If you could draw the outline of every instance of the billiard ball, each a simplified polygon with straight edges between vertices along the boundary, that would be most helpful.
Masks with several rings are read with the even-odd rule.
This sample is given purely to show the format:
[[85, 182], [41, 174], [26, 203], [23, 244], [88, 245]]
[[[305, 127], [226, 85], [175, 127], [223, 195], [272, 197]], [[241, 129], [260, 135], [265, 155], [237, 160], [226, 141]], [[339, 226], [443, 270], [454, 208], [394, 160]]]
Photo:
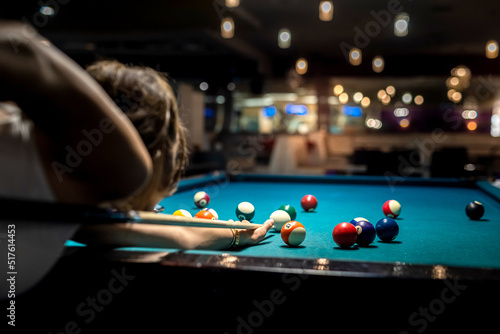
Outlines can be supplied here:
[[194, 196], [194, 203], [198, 208], [202, 208], [206, 207], [209, 203], [210, 201], [210, 197], [207, 193], [203, 191], [198, 191]]
[[240, 203], [239, 203], [236, 209], [236, 214], [237, 218], [241, 221], [246, 220], [250, 221], [254, 216], [255, 214], [255, 209], [253, 205], [249, 202], [242, 202]]
[[356, 228], [352, 223], [342, 222], [335, 226], [332, 234], [334, 242], [341, 248], [348, 248], [355, 244], [358, 236], [358, 232]]
[[196, 213], [195, 217], [197, 218], [208, 219], [215, 220], [215, 218], [213, 214], [209, 211], [205, 210], [202, 210], [197, 213]]
[[357, 221], [355, 219], [350, 223], [354, 225], [357, 230], [358, 234], [357, 238], [356, 243], [361, 246], [367, 246], [373, 242], [376, 236], [376, 231], [374, 226], [369, 221], [365, 220], [361, 220]]
[[291, 219], [291, 220], [295, 220], [297, 215], [296, 211], [294, 207], [290, 205], [283, 205], [278, 208], [279, 210], [283, 210], [287, 212], [290, 215]]
[[178, 209], [180, 210], [177, 210], [172, 214], [178, 216], [182, 216], [190, 218], [192, 217], [191, 213], [189, 211], [182, 209]]
[[274, 220], [274, 231], [279, 232], [280, 232], [284, 224], [292, 220], [290, 216], [286, 211], [282, 210], [277, 210], [272, 213], [271, 214], [269, 218]]
[[397, 223], [394, 219], [388, 218], [381, 218], [377, 223], [375, 229], [376, 227], [376, 233], [380, 240], [384, 242], [390, 242], [392, 241], [398, 236], [399, 232], [399, 227]]
[[473, 201], [468, 204], [467, 205], [465, 210], [468, 217], [472, 220], [479, 220], [483, 216], [485, 211], [484, 207], [481, 202], [476, 201]]
[[361, 217], [358, 217], [353, 219], [349, 222], [352, 224], [356, 226], [356, 222], [357, 223], [361, 221], [369, 221], [365, 218]]
[[300, 222], [294, 221], [289, 221], [282, 227], [281, 232], [281, 236], [283, 240], [286, 244], [290, 246], [295, 247], [301, 244], [305, 239], [306, 235], [306, 231], [304, 226]]
[[401, 211], [401, 205], [398, 201], [394, 200], [388, 200], [383, 204], [383, 208], [382, 209], [385, 216], [391, 218], [396, 218], [400, 215]]
[[311, 195], [305, 195], [301, 200], [301, 205], [303, 209], [307, 212], [311, 212], [314, 211], [317, 206], [318, 202], [315, 196]]
[[218, 220], [219, 218], [218, 214], [214, 209], [210, 208], [205, 208], [201, 210], [203, 211], [207, 211], [211, 212], [214, 217], [215, 220]]

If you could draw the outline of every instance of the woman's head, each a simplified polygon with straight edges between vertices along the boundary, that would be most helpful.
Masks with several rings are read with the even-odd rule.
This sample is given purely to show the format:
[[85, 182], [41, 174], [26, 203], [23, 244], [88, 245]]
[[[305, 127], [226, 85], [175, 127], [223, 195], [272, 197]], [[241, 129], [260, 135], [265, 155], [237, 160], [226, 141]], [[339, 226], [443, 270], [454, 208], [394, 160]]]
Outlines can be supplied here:
[[153, 175], [148, 185], [138, 193], [127, 200], [125, 207], [141, 210], [151, 209], [152, 205], [163, 197], [170, 195], [176, 190], [178, 182], [184, 169], [187, 158], [185, 131], [181, 124], [176, 99], [172, 89], [165, 78], [151, 68], [143, 67], [130, 67], [116, 61], [99, 61], [88, 67], [87, 71], [105, 90], [131, 121], [138, 131], [153, 160]]

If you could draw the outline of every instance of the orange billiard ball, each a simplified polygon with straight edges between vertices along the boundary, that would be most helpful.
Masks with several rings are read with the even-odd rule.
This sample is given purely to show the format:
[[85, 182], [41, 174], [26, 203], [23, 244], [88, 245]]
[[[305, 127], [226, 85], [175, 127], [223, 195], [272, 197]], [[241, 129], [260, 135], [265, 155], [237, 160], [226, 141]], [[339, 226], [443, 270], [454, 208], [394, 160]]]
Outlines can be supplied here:
[[299, 246], [305, 239], [306, 235], [306, 231], [304, 226], [300, 222], [294, 221], [290, 221], [283, 225], [281, 232], [281, 236], [284, 242], [288, 245], [294, 247]]
[[212, 212], [205, 210], [201, 210], [194, 216], [197, 218], [208, 219], [215, 220], [215, 218]]

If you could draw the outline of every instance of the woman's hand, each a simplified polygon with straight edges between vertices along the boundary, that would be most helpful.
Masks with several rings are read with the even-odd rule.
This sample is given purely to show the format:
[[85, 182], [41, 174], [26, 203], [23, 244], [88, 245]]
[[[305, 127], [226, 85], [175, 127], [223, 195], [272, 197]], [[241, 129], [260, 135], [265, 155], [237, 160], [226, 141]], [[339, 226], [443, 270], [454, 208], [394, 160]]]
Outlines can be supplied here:
[[[264, 222], [263, 226], [256, 229], [239, 230], [240, 234], [240, 239], [239, 246], [250, 246], [258, 244], [259, 242], [263, 240], [267, 233], [272, 227], [274, 223], [274, 219], [269, 219]], [[243, 222], [247, 223], [249, 222], [244, 220]]]

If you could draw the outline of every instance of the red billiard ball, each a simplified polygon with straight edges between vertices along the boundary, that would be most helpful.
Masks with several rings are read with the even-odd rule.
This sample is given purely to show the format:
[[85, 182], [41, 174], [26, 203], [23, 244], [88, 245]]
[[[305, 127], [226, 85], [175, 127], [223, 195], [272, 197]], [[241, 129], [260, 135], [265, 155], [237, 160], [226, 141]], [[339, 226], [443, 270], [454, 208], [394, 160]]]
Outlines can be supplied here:
[[215, 218], [211, 211], [205, 210], [201, 210], [194, 216], [197, 218], [208, 219], [215, 220]]
[[389, 200], [384, 203], [384, 204], [382, 209], [385, 216], [393, 219], [399, 216], [401, 212], [401, 205], [398, 201], [394, 200]]
[[210, 197], [207, 193], [203, 191], [198, 191], [194, 196], [194, 203], [198, 208], [202, 208], [206, 207], [209, 203], [210, 201]]
[[304, 226], [300, 222], [294, 221], [290, 221], [284, 225], [281, 230], [281, 236], [283, 240], [286, 244], [290, 246], [295, 247], [301, 244], [305, 239], [306, 235], [306, 231]]
[[358, 232], [355, 226], [350, 223], [344, 222], [335, 226], [332, 234], [334, 242], [340, 247], [344, 248], [348, 248], [355, 244], [358, 236]]
[[315, 196], [308, 194], [310, 195], [305, 195], [301, 200], [301, 205], [306, 212], [312, 212], [317, 206], [318, 202]]

